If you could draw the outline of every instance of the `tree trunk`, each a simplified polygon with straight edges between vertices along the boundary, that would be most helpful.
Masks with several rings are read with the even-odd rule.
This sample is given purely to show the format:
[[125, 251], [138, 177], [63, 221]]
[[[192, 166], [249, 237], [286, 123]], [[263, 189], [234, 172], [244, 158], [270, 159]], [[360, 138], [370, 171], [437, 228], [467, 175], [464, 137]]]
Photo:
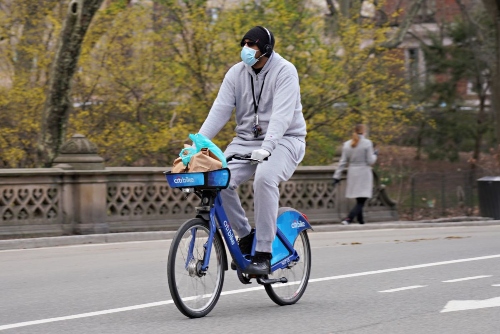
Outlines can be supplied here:
[[494, 74], [492, 75], [491, 90], [491, 102], [493, 111], [496, 116], [496, 136], [497, 144], [500, 144], [500, 1], [496, 0], [483, 0], [483, 3], [486, 9], [492, 16], [495, 24], [496, 42], [496, 47], [495, 49], [496, 55], [494, 67]]
[[68, 12], [61, 33], [59, 37], [58, 46], [52, 65], [49, 76], [49, 84], [47, 96], [42, 118], [41, 137], [39, 144], [38, 154], [39, 164], [49, 166], [57, 154], [66, 134], [66, 130], [69, 113], [72, 107], [70, 99], [71, 86], [72, 78], [76, 70], [83, 40], [91, 22], [95, 14], [102, 4], [103, 0], [73, 0], [69, 3]]
[[500, 6], [497, 10], [497, 14], [495, 23], [496, 29], [496, 50], [495, 73], [492, 80], [491, 87], [491, 104], [496, 116], [496, 134], [497, 144], [500, 144]]
[[476, 169], [477, 163], [479, 160], [481, 152], [481, 146], [483, 139], [483, 135], [485, 132], [485, 103], [486, 97], [482, 92], [479, 96], [480, 102], [478, 114], [477, 119], [477, 125], [473, 155], [473, 160], [471, 164], [471, 169]]
[[349, 0], [340, 0], [340, 13], [344, 16], [348, 18], [351, 5], [351, 1]]

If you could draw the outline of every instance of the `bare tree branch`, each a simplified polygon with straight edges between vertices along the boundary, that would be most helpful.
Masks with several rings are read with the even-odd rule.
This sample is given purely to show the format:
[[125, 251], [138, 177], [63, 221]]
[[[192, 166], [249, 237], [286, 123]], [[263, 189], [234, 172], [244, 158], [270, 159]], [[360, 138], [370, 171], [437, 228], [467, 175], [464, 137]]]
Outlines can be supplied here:
[[412, 23], [414, 18], [417, 14], [424, 0], [415, 0], [413, 4], [406, 16], [404, 20], [397, 30], [392, 38], [386, 42], [382, 43], [382, 47], [390, 49], [395, 48], [401, 44]]

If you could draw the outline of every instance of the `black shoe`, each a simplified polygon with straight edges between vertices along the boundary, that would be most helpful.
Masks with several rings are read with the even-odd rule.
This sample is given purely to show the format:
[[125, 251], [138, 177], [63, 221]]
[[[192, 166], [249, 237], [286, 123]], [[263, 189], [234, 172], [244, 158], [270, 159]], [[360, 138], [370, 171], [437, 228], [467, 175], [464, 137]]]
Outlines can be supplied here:
[[238, 242], [239, 247], [243, 255], [248, 254], [252, 253], [251, 252], [253, 241], [255, 234], [255, 229], [252, 229], [250, 233], [246, 236], [242, 238], [239, 239]]
[[251, 275], [268, 275], [270, 272], [270, 261], [272, 257], [271, 253], [267, 253], [257, 252], [253, 259], [251, 264], [249, 264], [244, 272], [245, 273]]
[[365, 224], [365, 222], [363, 221], [359, 221], [359, 224]]
[[[251, 252], [253, 241], [255, 234], [255, 229], [252, 229], [250, 233], [246, 236], [238, 240], [238, 244], [241, 251], [243, 255], [250, 254]], [[236, 270], [236, 264], [233, 258], [230, 265], [232, 270]]]

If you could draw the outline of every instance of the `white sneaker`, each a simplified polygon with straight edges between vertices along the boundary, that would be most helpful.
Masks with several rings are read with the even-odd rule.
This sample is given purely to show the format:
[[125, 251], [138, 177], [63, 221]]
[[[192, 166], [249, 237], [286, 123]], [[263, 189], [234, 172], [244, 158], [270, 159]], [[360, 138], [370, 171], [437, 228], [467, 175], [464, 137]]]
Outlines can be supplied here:
[[341, 224], [346, 225], [348, 225], [350, 223], [349, 220], [344, 219], [344, 220], [341, 221]]

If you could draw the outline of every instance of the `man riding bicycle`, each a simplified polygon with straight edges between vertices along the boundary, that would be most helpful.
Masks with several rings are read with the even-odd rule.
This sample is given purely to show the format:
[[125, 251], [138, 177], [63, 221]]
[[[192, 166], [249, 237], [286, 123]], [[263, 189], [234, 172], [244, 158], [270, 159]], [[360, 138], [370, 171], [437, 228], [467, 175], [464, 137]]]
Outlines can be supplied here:
[[269, 275], [272, 244], [276, 234], [276, 222], [279, 205], [279, 183], [288, 180], [304, 157], [305, 151], [306, 124], [302, 111], [298, 73], [294, 65], [274, 51], [275, 40], [273, 35], [266, 27], [256, 26], [249, 30], [241, 40], [241, 57], [242, 61], [232, 66], [226, 74], [215, 101], [199, 132], [210, 139], [214, 138], [229, 120], [234, 108], [236, 119], [236, 135], [224, 153], [226, 157], [236, 154], [251, 154], [251, 158], [261, 161], [268, 157], [267, 163], [251, 164], [236, 160], [229, 162], [228, 167], [232, 173], [229, 188], [220, 191], [227, 216], [240, 240], [238, 245], [244, 254], [250, 253], [254, 235], [235, 189], [254, 175], [254, 209], [256, 248], [255, 256], [245, 273], [255, 275]]

